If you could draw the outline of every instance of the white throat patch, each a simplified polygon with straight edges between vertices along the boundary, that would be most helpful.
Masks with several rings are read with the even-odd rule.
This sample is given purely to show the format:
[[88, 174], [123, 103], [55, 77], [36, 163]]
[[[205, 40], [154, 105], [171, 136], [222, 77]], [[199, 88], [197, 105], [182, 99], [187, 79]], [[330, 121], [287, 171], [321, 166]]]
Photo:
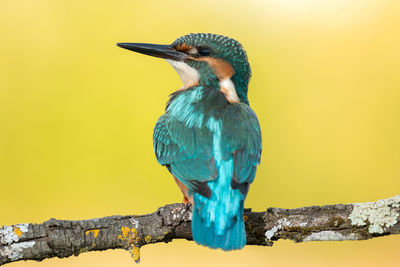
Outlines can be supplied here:
[[167, 62], [171, 64], [178, 74], [184, 86], [180, 89], [186, 89], [199, 83], [199, 79], [200, 77], [198, 71], [187, 64], [183, 62], [166, 59]]
[[240, 100], [237, 94], [234, 84], [230, 78], [225, 78], [219, 82], [220, 87], [220, 91], [224, 94], [227, 100], [232, 103], [235, 102], [240, 102]]

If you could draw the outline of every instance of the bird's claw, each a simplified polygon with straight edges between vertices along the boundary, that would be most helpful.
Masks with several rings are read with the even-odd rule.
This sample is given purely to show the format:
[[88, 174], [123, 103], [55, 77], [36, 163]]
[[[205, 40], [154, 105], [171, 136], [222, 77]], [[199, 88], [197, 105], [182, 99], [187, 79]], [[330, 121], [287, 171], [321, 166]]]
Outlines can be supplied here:
[[189, 201], [185, 203], [184, 204], [184, 209], [185, 211], [189, 211], [191, 209], [192, 205]]

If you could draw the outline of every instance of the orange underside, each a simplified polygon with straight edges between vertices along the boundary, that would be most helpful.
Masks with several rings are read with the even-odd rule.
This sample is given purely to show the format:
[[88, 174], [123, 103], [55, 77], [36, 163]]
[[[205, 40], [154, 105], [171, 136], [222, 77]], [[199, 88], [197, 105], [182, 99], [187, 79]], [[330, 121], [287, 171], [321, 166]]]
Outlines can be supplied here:
[[188, 189], [186, 186], [175, 177], [174, 176], [175, 181], [183, 194], [184, 198], [183, 199], [183, 204], [185, 204], [185, 205], [190, 202], [193, 206], [193, 196], [189, 196]]

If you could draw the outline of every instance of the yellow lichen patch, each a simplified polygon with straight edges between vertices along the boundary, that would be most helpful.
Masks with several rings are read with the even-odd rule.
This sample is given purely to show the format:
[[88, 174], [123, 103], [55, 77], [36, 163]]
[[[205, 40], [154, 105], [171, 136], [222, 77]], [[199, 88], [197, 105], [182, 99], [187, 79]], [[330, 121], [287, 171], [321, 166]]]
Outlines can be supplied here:
[[131, 256], [136, 263], [139, 263], [140, 261], [140, 251], [139, 247], [133, 246], [132, 246], [130, 250]]
[[151, 241], [152, 237], [149, 235], [148, 235], [144, 238], [146, 243], [149, 243]]
[[245, 222], [246, 222], [248, 218], [248, 216], [243, 216], [244, 223]]
[[19, 229], [21, 228], [15, 227], [14, 226], [13, 231], [19, 238], [22, 234], [22, 231]]
[[122, 240], [127, 239], [128, 235], [129, 237], [129, 232], [132, 230], [128, 227], [121, 227], [121, 235], [118, 236], [118, 238]]
[[121, 235], [118, 236], [118, 239], [122, 241], [126, 241], [129, 244], [133, 244], [138, 242], [140, 238], [139, 237], [136, 229], [134, 228], [125, 227], [121, 227]]
[[99, 229], [93, 229], [85, 231], [85, 235], [90, 235], [88, 234], [93, 233], [94, 238], [98, 238], [97, 237], [99, 233]]

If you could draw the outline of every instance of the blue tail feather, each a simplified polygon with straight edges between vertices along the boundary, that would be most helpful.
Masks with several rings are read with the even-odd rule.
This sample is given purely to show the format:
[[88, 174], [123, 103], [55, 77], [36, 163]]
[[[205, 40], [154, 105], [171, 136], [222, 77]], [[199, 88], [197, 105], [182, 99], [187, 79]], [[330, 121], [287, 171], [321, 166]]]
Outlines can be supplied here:
[[196, 243], [212, 248], [220, 248], [227, 251], [230, 250], [240, 249], [244, 247], [246, 243], [246, 235], [244, 223], [243, 218], [243, 209], [242, 204], [237, 212], [237, 216], [230, 218], [231, 223], [227, 224], [223, 232], [219, 231], [219, 217], [215, 217], [215, 221], [210, 222], [210, 220], [204, 218], [204, 216], [201, 216], [201, 211], [196, 208], [196, 200], [195, 202], [195, 206], [193, 210], [192, 219], [192, 231], [193, 239]]
[[218, 169], [218, 176], [216, 179], [206, 182], [212, 193], [210, 197], [206, 197], [194, 192], [193, 197], [192, 232], [194, 241], [200, 244], [213, 248], [220, 248], [223, 250], [229, 250], [240, 249], [246, 245], [246, 234], [243, 219], [243, 206], [245, 196], [237, 189], [233, 189], [231, 185], [233, 173], [233, 158], [224, 158], [221, 149], [221, 132], [218, 130], [214, 136], [213, 149], [215, 161]]

